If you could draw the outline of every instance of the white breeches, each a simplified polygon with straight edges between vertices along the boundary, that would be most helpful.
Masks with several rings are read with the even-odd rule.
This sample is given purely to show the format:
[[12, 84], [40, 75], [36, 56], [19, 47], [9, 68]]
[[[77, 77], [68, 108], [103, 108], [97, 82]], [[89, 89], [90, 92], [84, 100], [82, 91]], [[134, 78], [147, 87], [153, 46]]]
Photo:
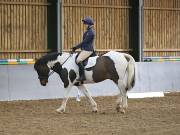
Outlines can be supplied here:
[[90, 56], [93, 52], [92, 51], [88, 51], [82, 50], [84, 51], [81, 51], [76, 61], [78, 63], [82, 62], [83, 61]]

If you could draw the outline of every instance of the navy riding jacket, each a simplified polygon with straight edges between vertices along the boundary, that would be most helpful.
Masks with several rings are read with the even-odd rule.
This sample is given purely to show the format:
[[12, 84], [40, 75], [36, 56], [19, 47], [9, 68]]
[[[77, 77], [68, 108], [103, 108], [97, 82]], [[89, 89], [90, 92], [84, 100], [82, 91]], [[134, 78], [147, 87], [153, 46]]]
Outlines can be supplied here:
[[76, 45], [77, 50], [79, 48], [81, 48], [81, 50], [90, 51], [94, 51], [94, 46], [93, 48], [95, 35], [93, 28], [92, 30], [92, 27], [88, 27], [87, 30], [83, 35], [83, 40], [80, 44]]

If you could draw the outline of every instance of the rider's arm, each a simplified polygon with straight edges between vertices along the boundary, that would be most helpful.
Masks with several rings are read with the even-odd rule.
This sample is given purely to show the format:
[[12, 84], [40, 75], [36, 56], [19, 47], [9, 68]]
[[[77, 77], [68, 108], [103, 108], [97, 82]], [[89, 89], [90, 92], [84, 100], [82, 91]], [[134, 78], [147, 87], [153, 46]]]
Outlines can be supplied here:
[[88, 33], [84, 39], [81, 43], [75, 46], [77, 48], [75, 49], [82, 48], [80, 47], [84, 44], [87, 44], [88, 43], [94, 39], [94, 34], [92, 33]]

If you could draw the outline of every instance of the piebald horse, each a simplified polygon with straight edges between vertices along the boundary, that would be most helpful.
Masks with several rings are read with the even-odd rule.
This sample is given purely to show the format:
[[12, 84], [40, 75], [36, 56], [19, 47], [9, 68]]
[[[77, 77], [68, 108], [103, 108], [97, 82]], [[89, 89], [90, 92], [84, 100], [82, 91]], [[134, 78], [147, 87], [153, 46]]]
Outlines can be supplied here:
[[121, 53], [113, 51], [111, 51], [101, 56], [90, 57], [88, 60], [87, 64], [85, 67], [85, 74], [86, 80], [83, 82], [77, 82], [76, 80], [79, 76], [79, 70], [77, 65], [75, 61], [78, 54], [76, 53], [70, 54], [72, 53], [51, 53], [44, 56], [37, 60], [34, 65], [34, 68], [37, 72], [41, 85], [46, 86], [49, 77], [52, 72], [56, 72], [60, 77], [64, 85], [65, 90], [63, 99], [62, 104], [56, 111], [61, 113], [65, 112], [66, 104], [67, 103], [72, 86], [77, 86], [79, 90], [81, 90], [83, 93], [88, 99], [90, 103], [92, 108], [92, 112], [97, 112], [97, 105], [95, 101], [93, 99], [90, 93], [84, 84], [91, 83], [96, 83], [109, 79], [117, 85], [119, 89], [120, 93], [117, 100], [116, 110], [121, 112], [124, 113], [128, 106], [127, 101], [127, 91], [131, 89], [134, 85], [135, 79], [135, 61], [131, 55], [125, 53]]

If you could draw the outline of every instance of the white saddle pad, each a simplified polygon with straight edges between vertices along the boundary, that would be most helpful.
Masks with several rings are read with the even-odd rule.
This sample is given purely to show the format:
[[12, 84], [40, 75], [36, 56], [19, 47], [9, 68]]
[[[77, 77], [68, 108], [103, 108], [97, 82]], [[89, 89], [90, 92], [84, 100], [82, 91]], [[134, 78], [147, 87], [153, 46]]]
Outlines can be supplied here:
[[99, 56], [93, 56], [95, 57], [90, 57], [88, 60], [88, 62], [86, 66], [84, 67], [86, 68], [90, 68], [94, 66], [95, 66], [96, 62], [96, 61]]

